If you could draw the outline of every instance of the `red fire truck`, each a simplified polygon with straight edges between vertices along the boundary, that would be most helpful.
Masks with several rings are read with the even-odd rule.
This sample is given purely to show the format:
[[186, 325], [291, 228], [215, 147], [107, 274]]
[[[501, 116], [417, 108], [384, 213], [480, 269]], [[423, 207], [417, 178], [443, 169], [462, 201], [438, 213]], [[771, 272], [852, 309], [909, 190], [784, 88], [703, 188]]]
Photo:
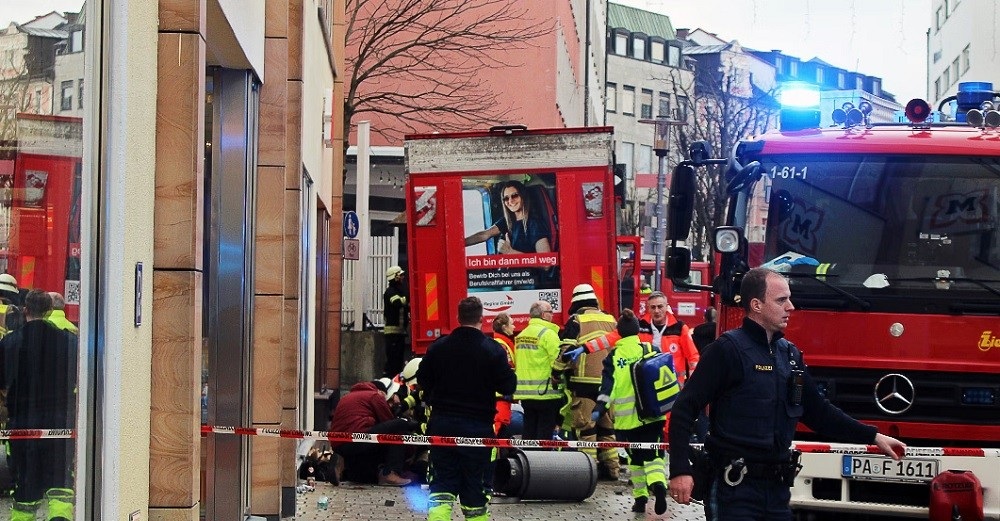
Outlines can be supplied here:
[[412, 135], [405, 137], [406, 200], [412, 344], [414, 353], [424, 353], [431, 342], [457, 327], [456, 306], [461, 299], [474, 294], [484, 302], [485, 328], [490, 328], [492, 318], [502, 311], [512, 315], [519, 330], [527, 323], [530, 304], [541, 299], [552, 303], [555, 323], [563, 324], [573, 287], [584, 282], [592, 285], [604, 309], [617, 310], [619, 305], [618, 257], [616, 245], [616, 221], [613, 194], [613, 145], [611, 127], [529, 130], [519, 125], [475, 132]]
[[[673, 281], [668, 277], [665, 270], [661, 268], [662, 277], [660, 289], [667, 297], [670, 310], [680, 320], [690, 327], [698, 326], [705, 321], [705, 311], [714, 305], [712, 293], [698, 289], [710, 281], [710, 266], [708, 262], [692, 261], [683, 287], [674, 285]], [[634, 258], [631, 251], [642, 251], [639, 246], [631, 247], [633, 238], [636, 245], [641, 245], [641, 238], [632, 236], [619, 237], [619, 251], [621, 258], [618, 279], [622, 281], [619, 301], [623, 306], [632, 309], [640, 317], [645, 315], [648, 296], [655, 287], [653, 283], [655, 276], [655, 261], [646, 259], [640, 261], [639, 290], [633, 291], [632, 283], [634, 264]], [[649, 289], [642, 290], [647, 284]]]
[[1000, 519], [1000, 462], [997, 458], [1000, 435], [1000, 175], [1000, 115], [993, 105], [999, 96], [989, 84], [960, 84], [955, 123], [927, 122], [932, 109], [919, 99], [907, 105], [905, 124], [872, 124], [870, 104], [847, 105], [832, 114], [837, 127], [819, 128], [818, 91], [814, 105], [783, 108], [780, 130], [741, 143], [728, 160], [712, 159], [705, 143], [697, 143], [673, 174], [667, 273], [677, 282], [688, 276], [689, 251], [680, 245], [690, 230], [696, 170], [706, 164], [726, 165], [723, 179], [729, 199], [725, 225], [715, 230], [714, 247], [720, 259], [714, 286], [719, 292], [722, 330], [739, 326], [742, 316], [736, 300], [742, 275], [751, 267], [766, 266], [788, 275], [795, 310], [785, 334], [801, 348], [812, 375], [828, 399], [850, 415], [914, 446], [933, 447], [910, 451], [900, 465], [870, 453], [808, 452], [793, 491], [793, 507], [800, 510], [853, 512], [927, 518], [931, 478], [948, 469], [970, 470], [982, 481], [987, 519]]
[[17, 138], [7, 152], [13, 159], [0, 159], [0, 223], [5, 233], [0, 233], [0, 271], [13, 274], [21, 288], [36, 289], [59, 292], [65, 296], [67, 318], [75, 322], [79, 320], [80, 286], [80, 239], [82, 127], [81, 118], [19, 113], [16, 118]]

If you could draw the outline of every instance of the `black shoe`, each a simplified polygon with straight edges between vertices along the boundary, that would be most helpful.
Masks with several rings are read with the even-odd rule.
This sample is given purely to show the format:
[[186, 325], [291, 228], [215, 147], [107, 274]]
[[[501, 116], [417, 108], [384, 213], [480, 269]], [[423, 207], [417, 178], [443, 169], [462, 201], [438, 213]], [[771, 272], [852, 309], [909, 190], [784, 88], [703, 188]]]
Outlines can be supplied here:
[[648, 499], [647, 497], [637, 497], [634, 502], [632, 506], [631, 511], [637, 513], [643, 513], [646, 511], [646, 507]]
[[651, 488], [655, 496], [654, 512], [658, 515], [665, 513], [667, 509], [667, 499], [666, 501], [667, 491], [665, 485], [661, 483], [654, 483]]

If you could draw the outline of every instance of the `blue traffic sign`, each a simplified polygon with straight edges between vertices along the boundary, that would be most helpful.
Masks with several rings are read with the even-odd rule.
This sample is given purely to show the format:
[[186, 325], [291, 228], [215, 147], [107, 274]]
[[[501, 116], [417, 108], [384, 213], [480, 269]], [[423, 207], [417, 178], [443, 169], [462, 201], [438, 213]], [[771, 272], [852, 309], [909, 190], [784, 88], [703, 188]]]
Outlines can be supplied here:
[[343, 224], [343, 233], [346, 238], [356, 238], [360, 229], [360, 222], [357, 214], [353, 211], [348, 211], [344, 213]]

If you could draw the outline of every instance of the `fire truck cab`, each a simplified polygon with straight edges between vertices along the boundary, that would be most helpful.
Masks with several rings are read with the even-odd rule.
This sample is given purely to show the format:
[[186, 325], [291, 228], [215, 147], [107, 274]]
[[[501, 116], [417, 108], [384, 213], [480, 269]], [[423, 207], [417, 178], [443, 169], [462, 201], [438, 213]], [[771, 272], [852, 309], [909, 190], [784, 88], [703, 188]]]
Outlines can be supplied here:
[[[681, 243], [688, 235], [697, 168], [709, 164], [725, 164], [723, 181], [728, 195], [726, 223], [714, 231], [714, 248], [720, 260], [713, 285], [720, 297], [720, 331], [739, 326], [743, 316], [736, 302], [742, 275], [752, 267], [767, 266], [788, 276], [795, 308], [786, 333], [802, 351], [814, 379], [827, 399], [850, 415], [910, 444], [905, 460], [894, 462], [860, 447], [807, 451], [793, 490], [792, 507], [799, 511], [860, 513], [927, 518], [932, 478], [949, 469], [972, 471], [982, 482], [986, 519], [1000, 519], [1000, 462], [996, 448], [1000, 435], [1000, 299], [1000, 114], [994, 106], [1000, 96], [989, 83], [960, 84], [956, 122], [930, 122], [931, 109], [918, 99], [906, 106], [907, 124], [880, 124], [869, 121], [870, 105], [846, 106], [834, 112], [835, 127], [819, 128], [818, 105], [793, 107], [781, 112], [782, 129], [741, 143], [729, 159], [707, 159], [705, 143], [694, 146], [691, 159], [676, 166], [672, 184], [667, 272], [677, 281], [690, 273], [689, 252]], [[814, 434], [800, 431], [801, 439], [819, 441]]]

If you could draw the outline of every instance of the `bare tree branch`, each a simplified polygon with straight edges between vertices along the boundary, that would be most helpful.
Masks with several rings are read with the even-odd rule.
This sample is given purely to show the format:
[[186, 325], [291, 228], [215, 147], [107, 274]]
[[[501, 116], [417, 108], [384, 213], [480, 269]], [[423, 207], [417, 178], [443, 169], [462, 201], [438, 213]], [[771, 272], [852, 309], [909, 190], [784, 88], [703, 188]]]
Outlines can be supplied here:
[[495, 123], [510, 111], [510, 104], [480, 78], [479, 71], [521, 65], [503, 59], [509, 52], [531, 48], [535, 38], [553, 31], [553, 21], [533, 22], [524, 3], [517, 0], [347, 0], [348, 19], [345, 40], [349, 78], [345, 88], [344, 125], [348, 130], [355, 116], [366, 113], [392, 115], [398, 123], [391, 128], [372, 129], [390, 141], [399, 141], [406, 133], [431, 125], [443, 132]]
[[[743, 72], [725, 64], [717, 71], [699, 71], [695, 84], [687, 85], [680, 81], [676, 71], [671, 71], [671, 76], [665, 79], [666, 88], [672, 88], [674, 99], [687, 101], [687, 105], [677, 109], [686, 114], [688, 124], [677, 131], [677, 143], [672, 149], [685, 152], [693, 141], [709, 141], [715, 157], [728, 157], [741, 140], [769, 131], [778, 112], [774, 102], [774, 92], [765, 92], [753, 87], [746, 93], [746, 77], [739, 77]], [[711, 230], [723, 224], [727, 196], [724, 183], [724, 172], [720, 166], [710, 166], [699, 172], [696, 178], [695, 214], [688, 245], [699, 260], [711, 260], [709, 243]]]

